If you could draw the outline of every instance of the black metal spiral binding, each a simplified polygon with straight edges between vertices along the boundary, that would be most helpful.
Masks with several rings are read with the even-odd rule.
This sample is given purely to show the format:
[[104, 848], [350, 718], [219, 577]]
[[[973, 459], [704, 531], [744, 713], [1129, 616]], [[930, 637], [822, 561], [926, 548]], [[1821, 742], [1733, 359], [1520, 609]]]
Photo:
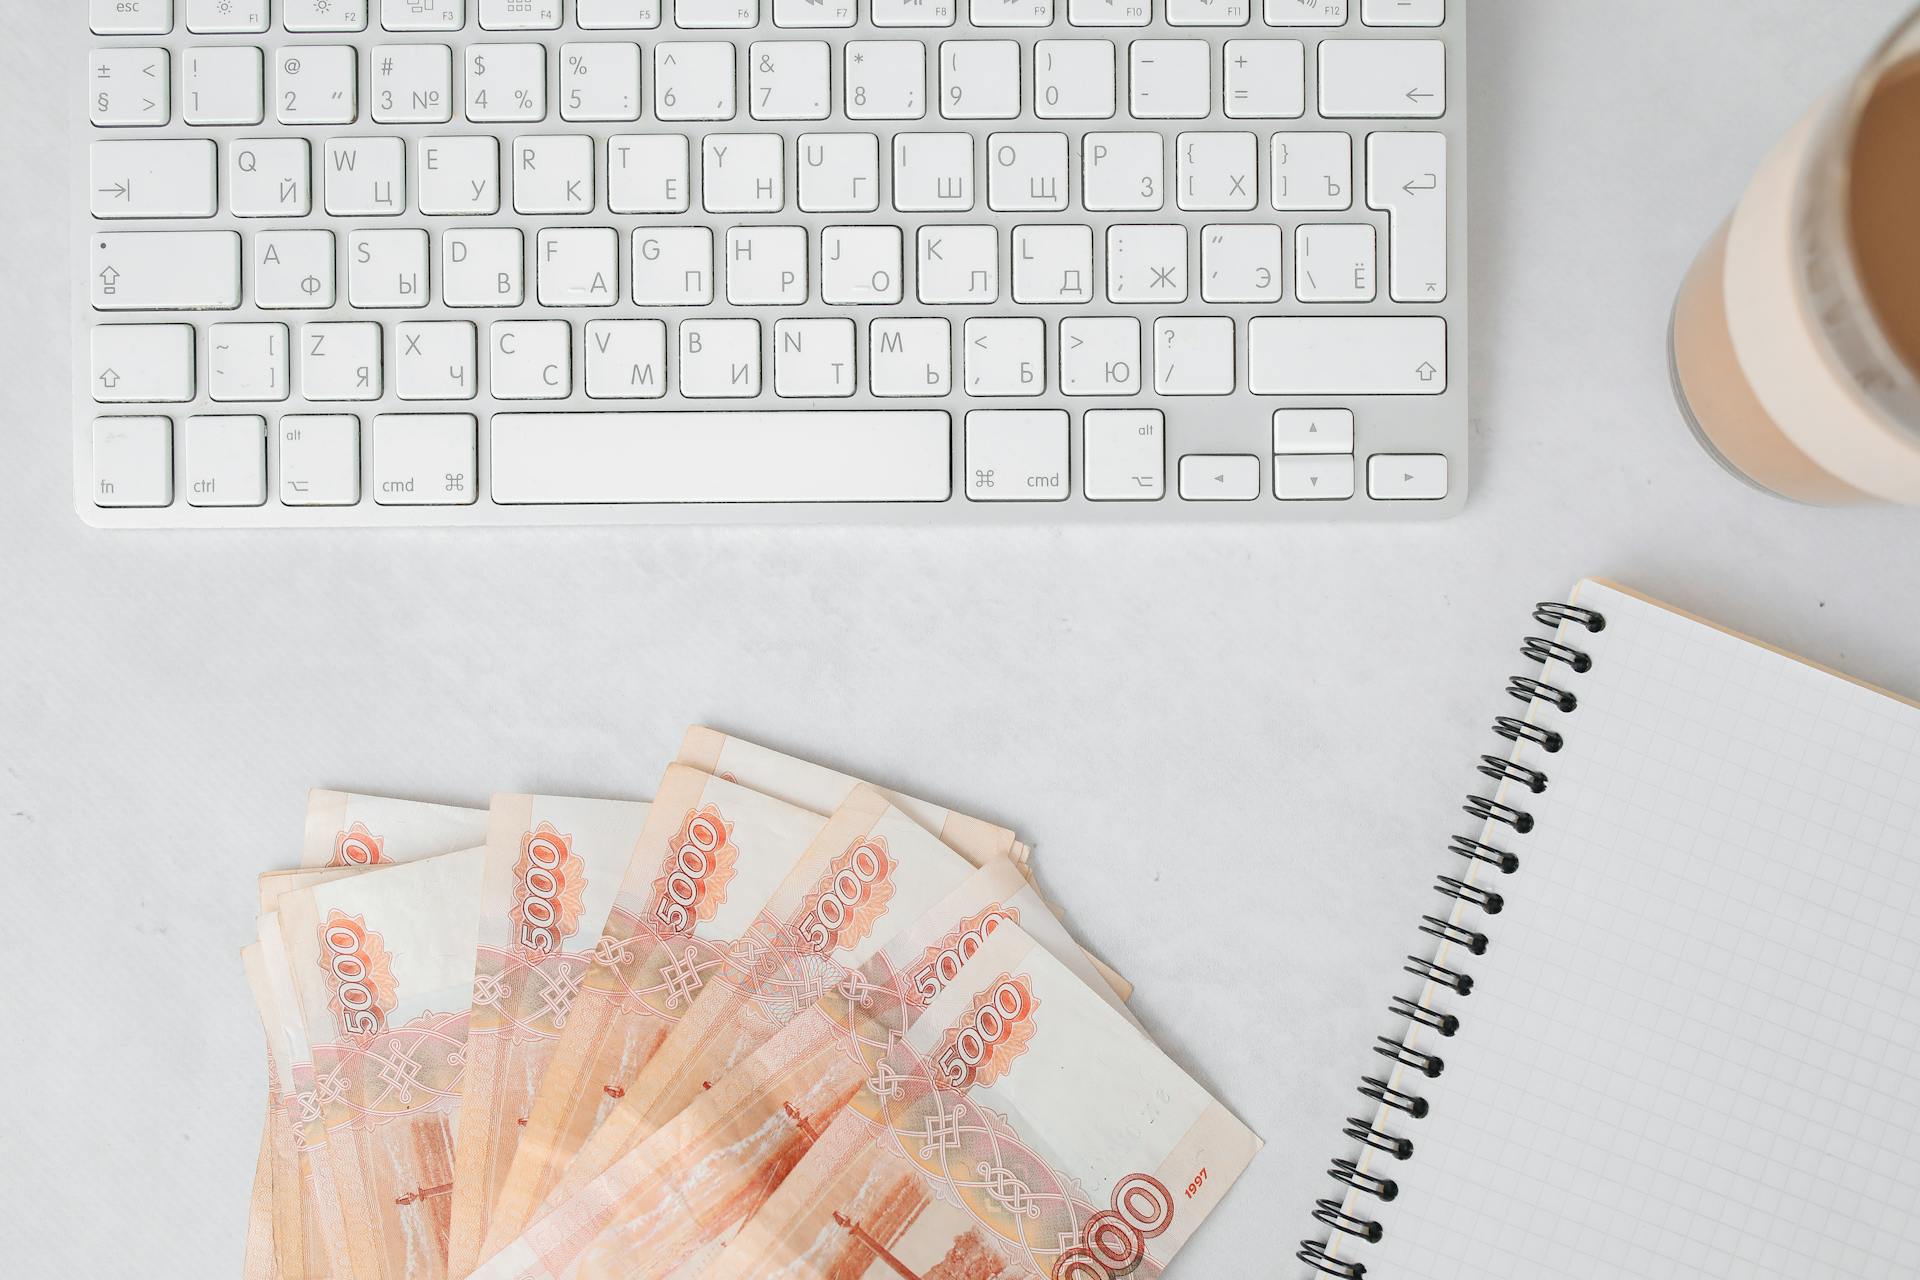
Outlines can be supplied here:
[[[1365, 1075], [1358, 1092], [1380, 1106], [1379, 1118], [1348, 1117], [1342, 1132], [1347, 1139], [1400, 1161], [1412, 1158], [1414, 1142], [1384, 1127], [1389, 1111], [1419, 1121], [1430, 1112], [1429, 1100], [1378, 1076]], [[1343, 1280], [1361, 1280], [1368, 1272], [1364, 1261], [1334, 1255], [1335, 1232], [1375, 1244], [1385, 1236], [1382, 1224], [1352, 1211], [1344, 1198], [1317, 1199], [1312, 1217], [1330, 1231], [1326, 1239], [1301, 1241], [1296, 1257], [1320, 1273]], [[1515, 787], [1536, 796], [1549, 790], [1548, 774], [1513, 759], [1484, 754], [1477, 770], [1507, 789], [1494, 795], [1469, 795], [1464, 810], [1488, 827], [1498, 822], [1520, 836], [1535, 828], [1534, 815], [1505, 801]], [[1405, 996], [1395, 996], [1389, 1011], [1411, 1024], [1401, 1037], [1377, 1036], [1375, 1053], [1430, 1080], [1443, 1074], [1444, 1060], [1407, 1042], [1420, 1027], [1450, 1038], [1462, 1027], [1458, 1015]], [[1488, 935], [1443, 913], [1422, 915], [1421, 932], [1473, 957], [1484, 954], [1490, 945]], [[1327, 1173], [1343, 1186], [1385, 1203], [1399, 1196], [1398, 1182], [1362, 1168], [1358, 1159], [1336, 1158]], [[1497, 717], [1493, 732], [1509, 742], [1555, 755], [1567, 745], [1559, 731], [1514, 716]], [[1538, 702], [1567, 715], [1580, 705], [1574, 692], [1529, 675], [1510, 678], [1506, 692], [1530, 706]], [[1540, 664], [1556, 663], [1578, 675], [1593, 669], [1592, 655], [1557, 638], [1528, 637], [1520, 651]], [[1505, 895], [1460, 877], [1442, 874], [1434, 886], [1440, 894], [1491, 917], [1504, 909]], [[1510, 875], [1519, 868], [1519, 856], [1478, 837], [1454, 836], [1447, 848], [1472, 868], [1479, 863]], [[1408, 955], [1405, 971], [1463, 998], [1473, 990], [1473, 976], [1434, 957]], [[1591, 634], [1604, 630], [1607, 619], [1596, 611], [1562, 603], [1541, 603], [1532, 614], [1537, 622], [1553, 628], [1576, 626]]]

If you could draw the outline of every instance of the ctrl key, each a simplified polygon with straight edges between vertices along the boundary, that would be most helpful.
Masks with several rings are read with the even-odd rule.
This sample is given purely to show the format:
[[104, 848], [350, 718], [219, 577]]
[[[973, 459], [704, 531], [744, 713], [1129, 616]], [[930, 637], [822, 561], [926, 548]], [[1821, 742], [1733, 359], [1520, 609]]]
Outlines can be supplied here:
[[470, 505], [477, 501], [477, 420], [470, 414], [389, 414], [374, 417], [372, 447], [373, 493], [376, 504], [389, 506]]
[[167, 507], [173, 500], [172, 422], [168, 417], [97, 417], [93, 427], [93, 503], [100, 508]]

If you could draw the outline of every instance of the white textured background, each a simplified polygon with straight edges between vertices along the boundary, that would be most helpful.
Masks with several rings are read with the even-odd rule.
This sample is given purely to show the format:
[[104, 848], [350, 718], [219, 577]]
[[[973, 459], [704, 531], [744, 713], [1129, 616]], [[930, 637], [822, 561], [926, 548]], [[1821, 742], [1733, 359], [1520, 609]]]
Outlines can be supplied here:
[[7, 0], [0, 64], [0, 275], [13, 299], [0, 323], [0, 1001], [0, 1270], [19, 1276], [217, 1276], [236, 1272], [263, 1095], [259, 1032], [234, 953], [251, 932], [252, 874], [293, 856], [305, 789], [312, 783], [482, 803], [491, 789], [644, 796], [688, 721], [703, 720], [1013, 824], [1036, 843], [1043, 882], [1088, 941], [1139, 983], [1138, 1008], [1171, 1049], [1270, 1143], [1175, 1272], [1190, 1277], [1287, 1276], [1360, 1072], [1450, 835], [1534, 599], [1558, 597], [1580, 573], [1607, 574], [1881, 684], [1920, 694], [1920, 513], [1801, 510], [1738, 487], [1699, 452], [1670, 406], [1662, 342], [1673, 287], [1770, 142], [1907, 7], [1898, 0], [1476, 0], [1472, 51], [1476, 496], [1463, 519], [1429, 527], [1164, 530], [677, 529], [152, 535], [89, 532], [69, 508], [67, 128], [75, 104], [79, 0]]

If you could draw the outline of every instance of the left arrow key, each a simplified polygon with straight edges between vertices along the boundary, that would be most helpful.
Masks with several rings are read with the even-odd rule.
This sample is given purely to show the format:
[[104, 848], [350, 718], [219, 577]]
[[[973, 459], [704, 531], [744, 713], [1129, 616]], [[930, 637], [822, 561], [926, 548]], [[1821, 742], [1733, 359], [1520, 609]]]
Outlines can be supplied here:
[[102, 219], [205, 218], [217, 212], [217, 155], [214, 141], [196, 140], [150, 140], [98, 141], [90, 144], [89, 205], [94, 216]]

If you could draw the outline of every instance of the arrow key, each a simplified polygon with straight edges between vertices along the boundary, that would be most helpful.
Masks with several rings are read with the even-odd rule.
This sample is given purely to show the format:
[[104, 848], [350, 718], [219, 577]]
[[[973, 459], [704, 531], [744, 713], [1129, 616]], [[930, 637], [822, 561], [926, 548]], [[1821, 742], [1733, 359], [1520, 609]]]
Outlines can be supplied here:
[[1260, 460], [1252, 455], [1215, 455], [1191, 454], [1182, 457], [1180, 463], [1180, 495], [1188, 501], [1250, 501], [1259, 497], [1261, 486]]
[[1331, 456], [1276, 456], [1274, 460], [1275, 496], [1284, 501], [1331, 501], [1351, 499], [1355, 490], [1355, 464], [1351, 455]]
[[88, 55], [86, 84], [91, 122], [98, 127], [157, 127], [171, 122], [170, 69], [169, 52], [162, 48], [115, 48], [91, 50]]
[[1447, 456], [1436, 454], [1376, 454], [1368, 459], [1368, 495], [1377, 500], [1419, 500], [1432, 501], [1445, 498], [1448, 492], [1449, 466]]
[[1354, 412], [1349, 409], [1276, 409], [1273, 416], [1273, 452], [1277, 455], [1350, 455], [1354, 448]]

